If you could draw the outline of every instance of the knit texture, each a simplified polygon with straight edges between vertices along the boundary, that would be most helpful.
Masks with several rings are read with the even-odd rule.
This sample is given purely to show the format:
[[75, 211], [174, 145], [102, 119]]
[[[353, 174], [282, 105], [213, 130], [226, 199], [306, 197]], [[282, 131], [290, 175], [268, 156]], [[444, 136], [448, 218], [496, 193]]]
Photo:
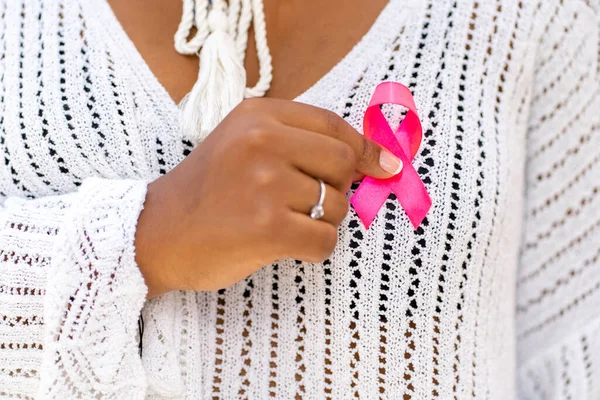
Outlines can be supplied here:
[[[424, 139], [414, 163], [434, 202], [424, 223], [415, 231], [392, 194], [368, 231], [352, 210], [341, 225], [337, 250], [321, 265], [284, 260], [265, 267], [239, 284], [218, 292], [174, 292], [144, 303], [146, 288], [136, 265], [133, 243], [137, 218], [143, 206], [146, 183], [169, 171], [193, 150], [179, 129], [178, 109], [127, 38], [105, 0], [0, 0], [0, 287], [0, 398], [191, 399], [436, 399], [598, 399], [600, 395], [600, 186], [599, 3], [580, 0], [392, 0], [360, 43], [332, 71], [296, 100], [333, 110], [362, 132], [362, 117], [375, 86], [383, 80], [399, 81], [411, 88], [423, 123]], [[138, 355], [137, 319], [141, 311], [146, 322], [142, 359]], [[403, 118], [401, 109], [383, 107], [392, 126]]]

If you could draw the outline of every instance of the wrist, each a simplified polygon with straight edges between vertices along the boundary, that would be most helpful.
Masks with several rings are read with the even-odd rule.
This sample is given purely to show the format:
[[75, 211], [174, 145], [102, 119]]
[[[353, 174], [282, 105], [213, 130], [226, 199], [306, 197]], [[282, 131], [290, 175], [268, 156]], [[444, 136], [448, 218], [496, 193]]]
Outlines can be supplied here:
[[135, 259], [139, 269], [143, 277], [148, 290], [147, 298], [155, 297], [170, 291], [169, 286], [165, 281], [163, 264], [160, 255], [164, 250], [165, 245], [164, 240], [161, 241], [161, 233], [158, 206], [160, 200], [155, 181], [148, 185], [146, 197], [143, 208], [138, 219], [137, 227], [135, 237]]

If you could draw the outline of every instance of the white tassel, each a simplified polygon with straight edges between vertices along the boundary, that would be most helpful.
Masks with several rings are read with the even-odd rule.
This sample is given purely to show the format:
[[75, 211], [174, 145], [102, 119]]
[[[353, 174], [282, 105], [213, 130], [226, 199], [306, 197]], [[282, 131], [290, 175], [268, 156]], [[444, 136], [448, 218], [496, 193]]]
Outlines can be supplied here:
[[200, 68], [197, 82], [182, 103], [182, 127], [186, 138], [196, 144], [204, 140], [208, 135], [225, 117], [234, 108], [244, 99], [246, 76], [245, 69], [237, 54], [235, 43], [229, 33], [229, 27], [227, 15], [221, 10], [213, 7], [208, 16], [208, 24], [210, 33], [203, 45], [200, 55]]
[[[256, 97], [263, 96], [269, 88], [272, 77], [271, 57], [266, 41], [266, 33], [262, 0], [230, 0], [229, 9], [225, 0], [183, 0], [183, 11], [182, 20], [175, 36], [175, 49], [182, 54], [195, 54], [200, 49], [200, 68], [197, 81], [191, 91], [180, 103], [181, 123], [184, 137], [197, 145], [246, 97]], [[247, 41], [249, 22], [254, 17], [257, 45], [257, 53], [259, 60], [259, 81], [254, 88], [246, 88], [246, 73], [243, 63]], [[196, 25], [197, 33], [191, 40], [186, 41], [192, 27]]]

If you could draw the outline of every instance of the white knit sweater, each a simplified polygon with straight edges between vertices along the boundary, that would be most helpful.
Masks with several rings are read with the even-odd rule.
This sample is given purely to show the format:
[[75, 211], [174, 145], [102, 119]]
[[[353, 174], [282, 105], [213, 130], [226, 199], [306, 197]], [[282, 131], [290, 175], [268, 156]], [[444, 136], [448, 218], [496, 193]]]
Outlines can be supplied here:
[[[412, 89], [424, 125], [424, 141], [414, 163], [433, 199], [433, 207], [421, 227], [415, 231], [392, 195], [367, 232], [352, 211], [339, 229], [339, 244], [329, 260], [318, 265], [283, 260], [218, 293], [176, 292], [145, 303], [146, 288], [134, 260], [134, 234], [147, 182], [170, 170], [192, 150], [178, 129], [178, 109], [145, 64], [103, 0], [0, 0], [0, 285], [0, 397], [51, 399], [235, 399], [378, 399], [600, 399], [600, 156], [599, 3], [595, 0], [392, 0], [360, 43], [334, 69], [297, 100], [334, 110], [361, 131], [361, 119], [375, 86], [384, 79], [402, 82]], [[138, 353], [137, 321], [142, 309], [146, 324], [142, 359]], [[400, 111], [384, 108], [392, 123], [399, 123]]]

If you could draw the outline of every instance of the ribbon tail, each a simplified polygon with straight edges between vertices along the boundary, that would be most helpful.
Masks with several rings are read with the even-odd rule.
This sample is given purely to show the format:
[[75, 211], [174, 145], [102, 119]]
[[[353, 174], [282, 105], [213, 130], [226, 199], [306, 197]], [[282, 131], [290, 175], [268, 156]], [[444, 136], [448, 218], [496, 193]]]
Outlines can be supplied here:
[[372, 177], [365, 177], [361, 184], [354, 193], [350, 201], [357, 214], [367, 230], [377, 215], [379, 210], [383, 205], [391, 192], [389, 186], [380, 183]]
[[392, 190], [396, 195], [414, 228], [417, 229], [425, 217], [431, 207], [432, 203], [431, 199], [428, 194], [425, 186], [421, 180], [417, 172], [411, 164], [405, 165], [402, 174], [402, 179], [392, 184]]

